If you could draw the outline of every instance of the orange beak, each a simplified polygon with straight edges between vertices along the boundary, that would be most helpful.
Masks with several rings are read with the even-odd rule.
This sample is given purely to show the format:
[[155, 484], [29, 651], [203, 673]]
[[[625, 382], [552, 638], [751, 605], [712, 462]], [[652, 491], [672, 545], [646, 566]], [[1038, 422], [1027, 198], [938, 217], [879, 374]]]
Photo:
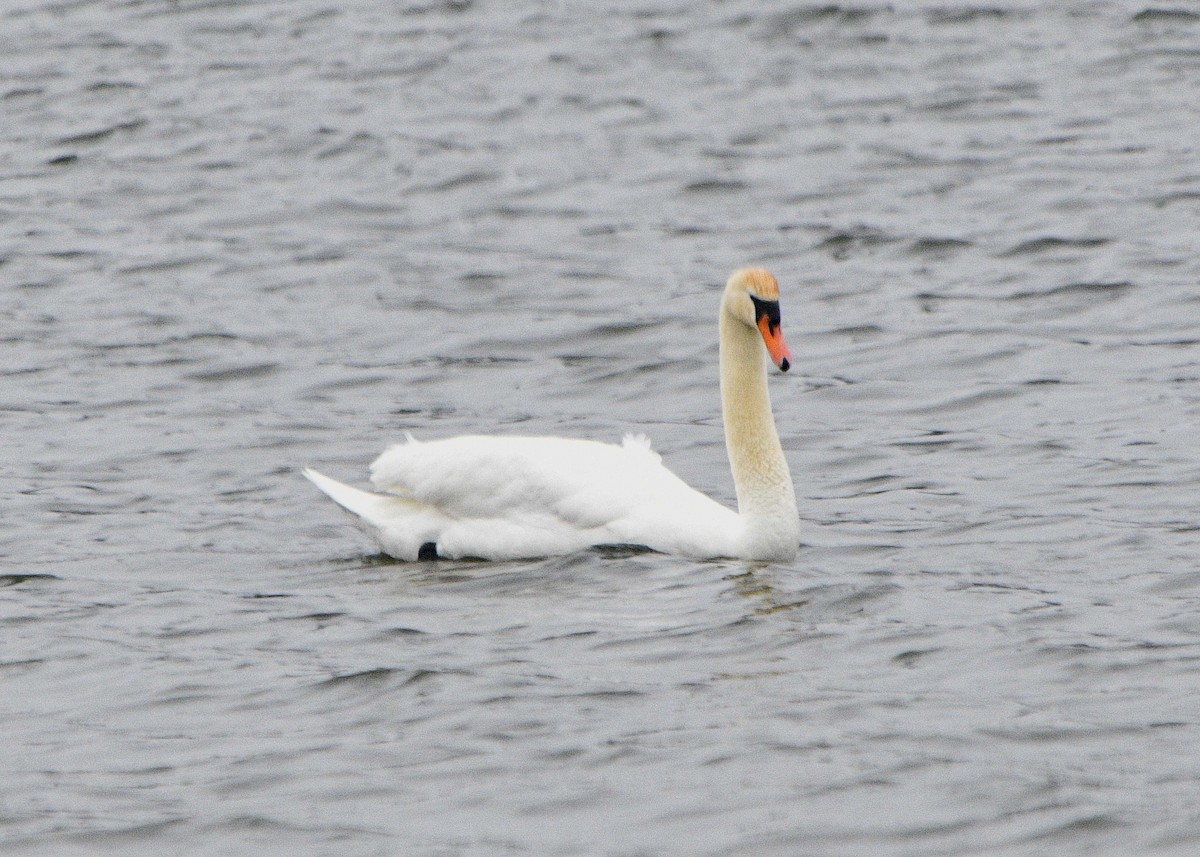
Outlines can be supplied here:
[[790, 367], [792, 355], [784, 339], [781, 326], [772, 327], [769, 318], [764, 314], [758, 318], [758, 327], [767, 349], [775, 365], [782, 371], [786, 372]]

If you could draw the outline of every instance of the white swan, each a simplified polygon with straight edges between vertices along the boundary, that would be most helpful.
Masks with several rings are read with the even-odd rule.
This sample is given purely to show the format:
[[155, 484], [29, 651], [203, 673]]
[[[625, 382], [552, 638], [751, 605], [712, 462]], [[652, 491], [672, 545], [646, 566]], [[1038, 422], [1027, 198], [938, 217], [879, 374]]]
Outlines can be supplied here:
[[787, 561], [798, 551], [799, 523], [793, 485], [773, 419], [763, 358], [763, 343], [777, 367], [786, 372], [792, 359], [781, 331], [777, 281], [762, 267], [737, 270], [726, 283], [719, 316], [720, 383], [727, 448], [740, 509], [736, 513], [690, 487], [664, 466], [645, 438], [627, 435], [621, 445], [565, 438], [464, 436], [427, 442], [412, 440], [389, 448], [371, 466], [372, 481], [380, 495], [355, 489], [307, 468], [303, 473], [333, 500], [363, 520], [386, 553], [401, 560], [468, 557], [493, 560], [544, 557], [607, 544], [632, 544], [689, 557]]

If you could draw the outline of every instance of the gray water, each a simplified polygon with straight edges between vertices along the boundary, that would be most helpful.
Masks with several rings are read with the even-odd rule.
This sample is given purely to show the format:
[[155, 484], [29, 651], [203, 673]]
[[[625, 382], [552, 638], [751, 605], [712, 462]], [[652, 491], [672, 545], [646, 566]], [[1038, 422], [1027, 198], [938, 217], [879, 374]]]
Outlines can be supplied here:
[[[674, 855], [1193, 855], [1200, 849], [1200, 469], [1195, 440], [1200, 401], [1200, 13], [1185, 2], [875, 4], [282, 1], [10, 0], [0, 10], [0, 724], [0, 852], [5, 854]], [[607, 438], [643, 431], [688, 482], [732, 504], [716, 391], [715, 303], [729, 270], [753, 262], [778, 275], [795, 369], [770, 380], [776, 416], [797, 486], [806, 546], [790, 565], [707, 562], [615, 551], [512, 564], [391, 563], [298, 473], [305, 464], [361, 485], [372, 457], [407, 430], [426, 439], [479, 431]]]

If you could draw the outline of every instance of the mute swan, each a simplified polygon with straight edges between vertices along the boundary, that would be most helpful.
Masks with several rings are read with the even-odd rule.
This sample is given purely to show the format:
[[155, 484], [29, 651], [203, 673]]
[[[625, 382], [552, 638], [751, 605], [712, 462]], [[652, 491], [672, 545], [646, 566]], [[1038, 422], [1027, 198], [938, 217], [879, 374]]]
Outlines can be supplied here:
[[720, 382], [727, 450], [735, 484], [739, 512], [733, 511], [691, 488], [664, 466], [645, 437], [626, 435], [621, 445], [565, 438], [463, 436], [427, 442], [412, 440], [388, 448], [371, 466], [371, 479], [379, 495], [347, 486], [308, 468], [303, 474], [332, 499], [364, 521], [387, 555], [403, 560], [467, 557], [494, 560], [542, 557], [608, 544], [634, 544], [689, 557], [787, 561], [798, 551], [799, 523], [793, 485], [773, 419], [763, 358], [763, 344], [776, 366], [787, 372], [792, 357], [781, 332], [777, 280], [763, 268], [737, 270], [726, 283], [719, 314]]

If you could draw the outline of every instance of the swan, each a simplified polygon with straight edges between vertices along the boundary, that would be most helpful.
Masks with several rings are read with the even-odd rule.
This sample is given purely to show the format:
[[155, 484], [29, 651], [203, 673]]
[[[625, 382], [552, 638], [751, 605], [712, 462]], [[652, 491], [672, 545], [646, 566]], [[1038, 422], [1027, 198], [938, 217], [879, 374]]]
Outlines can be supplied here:
[[371, 481], [380, 494], [359, 490], [307, 468], [303, 474], [334, 501], [358, 517], [386, 553], [399, 560], [461, 559], [508, 560], [559, 555], [601, 545], [635, 545], [687, 557], [780, 561], [791, 559], [797, 552], [800, 526], [792, 480], [773, 419], [763, 352], [785, 373], [792, 360], [780, 326], [779, 287], [774, 275], [762, 268], [735, 270], [724, 288], [719, 315], [720, 386], [727, 451], [736, 490], [737, 513], [696, 490], [665, 467], [644, 436], [627, 434], [621, 444], [553, 437], [503, 436], [462, 436], [424, 442], [411, 438], [386, 450], [371, 466]]

